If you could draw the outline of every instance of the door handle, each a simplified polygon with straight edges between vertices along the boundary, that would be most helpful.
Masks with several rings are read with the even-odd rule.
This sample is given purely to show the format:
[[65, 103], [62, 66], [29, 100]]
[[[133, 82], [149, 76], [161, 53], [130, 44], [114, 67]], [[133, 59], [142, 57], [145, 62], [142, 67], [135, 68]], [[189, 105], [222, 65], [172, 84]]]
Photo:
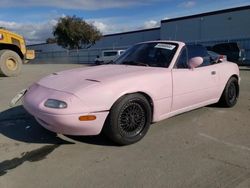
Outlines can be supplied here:
[[215, 75], [216, 73], [216, 71], [212, 71], [211, 74], [211, 75]]

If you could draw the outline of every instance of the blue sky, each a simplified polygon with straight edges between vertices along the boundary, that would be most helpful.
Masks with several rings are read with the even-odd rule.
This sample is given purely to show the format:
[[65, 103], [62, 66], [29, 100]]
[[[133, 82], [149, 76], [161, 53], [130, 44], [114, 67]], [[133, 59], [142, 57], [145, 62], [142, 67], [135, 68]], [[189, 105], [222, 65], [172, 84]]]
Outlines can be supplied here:
[[0, 25], [23, 35], [24, 35], [28, 43], [40, 43], [45, 41], [47, 37], [52, 37], [52, 31], [53, 27], [57, 22], [58, 18], [67, 15], [75, 15], [82, 18], [88, 22], [94, 25], [104, 34], [108, 34], [155, 27], [159, 26], [161, 20], [200, 13], [241, 6], [250, 5], [250, 0], [222, 0], [218, 1], [206, 0], [124, 0], [122, 1], [116, 0], [37, 0], [1, 0], [0, 7]]

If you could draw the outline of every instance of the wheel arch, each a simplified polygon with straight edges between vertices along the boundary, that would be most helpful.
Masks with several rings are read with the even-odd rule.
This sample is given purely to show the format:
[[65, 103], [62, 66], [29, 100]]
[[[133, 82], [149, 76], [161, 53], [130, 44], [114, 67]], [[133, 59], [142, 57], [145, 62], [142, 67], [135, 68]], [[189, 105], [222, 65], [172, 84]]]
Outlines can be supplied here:
[[154, 112], [154, 103], [152, 97], [147, 93], [143, 91], [134, 91], [136, 92], [131, 92], [123, 94], [115, 100], [110, 108], [111, 109], [114, 105], [114, 104], [118, 102], [125, 96], [133, 94], [139, 94], [145, 97], [148, 102], [149, 102], [151, 109], [151, 118], [152, 116], [151, 120], [152, 118], [151, 122], [153, 120]]
[[15, 45], [11, 44], [0, 44], [0, 50], [10, 50], [15, 52], [19, 55], [22, 60], [24, 59], [24, 56], [19, 47]]
[[152, 119], [153, 121], [154, 109], [154, 104], [151, 96], [144, 92], [135, 92], [142, 95], [146, 98], [149, 103], [151, 108], [151, 112], [152, 114], [151, 113]]

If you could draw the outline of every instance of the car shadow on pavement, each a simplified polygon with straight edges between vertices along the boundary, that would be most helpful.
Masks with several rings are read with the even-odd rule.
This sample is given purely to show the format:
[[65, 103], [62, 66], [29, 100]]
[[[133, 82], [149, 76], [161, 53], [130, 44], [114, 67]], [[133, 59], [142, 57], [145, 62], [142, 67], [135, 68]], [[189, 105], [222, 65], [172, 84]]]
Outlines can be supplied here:
[[64, 144], [74, 144], [74, 143], [64, 140], [58, 137], [57, 134], [49, 131], [40, 126], [32, 116], [28, 114], [22, 106], [18, 106], [13, 108], [12, 108], [2, 112], [0, 112], [0, 134], [1, 134], [11, 139], [23, 142], [30, 143], [36, 143], [55, 144], [59, 145]]
[[108, 146], [119, 146], [117, 145], [102, 134], [94, 136], [78, 136], [64, 135], [67, 137], [73, 140], [80, 142], [89, 144], [93, 145]]

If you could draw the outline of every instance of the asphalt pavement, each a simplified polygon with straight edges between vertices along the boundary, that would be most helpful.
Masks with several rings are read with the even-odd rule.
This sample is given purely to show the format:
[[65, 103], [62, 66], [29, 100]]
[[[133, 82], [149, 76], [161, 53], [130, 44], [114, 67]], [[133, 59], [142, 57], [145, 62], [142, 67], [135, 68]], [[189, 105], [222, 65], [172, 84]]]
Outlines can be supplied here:
[[227, 109], [214, 106], [208, 106], [153, 124], [148, 133], [140, 142], [132, 145], [121, 147], [115, 145], [103, 136], [72, 136], [58, 135], [42, 128], [23, 108], [19, 102], [16, 107], [10, 107], [9, 103], [16, 93], [44, 76], [53, 72], [73, 68], [81, 67], [84, 65], [62, 64], [55, 64], [37, 65], [33, 64], [23, 66], [23, 71], [20, 76], [12, 78], [0, 77], [0, 181], [0, 188], [42, 188], [94, 187], [144, 187], [203, 188], [250, 188], [250, 69], [246, 67], [241, 67], [241, 81], [239, 101], [235, 107]]

